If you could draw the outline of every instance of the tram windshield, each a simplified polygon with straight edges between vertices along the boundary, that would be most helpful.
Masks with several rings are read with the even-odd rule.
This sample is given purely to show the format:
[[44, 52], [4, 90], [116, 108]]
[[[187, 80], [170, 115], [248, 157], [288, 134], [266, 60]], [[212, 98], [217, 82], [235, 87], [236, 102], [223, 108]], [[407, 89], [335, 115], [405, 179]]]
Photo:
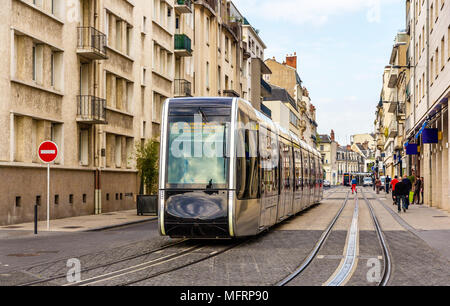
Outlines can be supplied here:
[[227, 188], [229, 165], [229, 150], [228, 146], [230, 134], [230, 116], [231, 110], [228, 108], [221, 109], [200, 107], [192, 108], [181, 109], [169, 113], [168, 135], [166, 188], [197, 188], [202, 189], [223, 188]]

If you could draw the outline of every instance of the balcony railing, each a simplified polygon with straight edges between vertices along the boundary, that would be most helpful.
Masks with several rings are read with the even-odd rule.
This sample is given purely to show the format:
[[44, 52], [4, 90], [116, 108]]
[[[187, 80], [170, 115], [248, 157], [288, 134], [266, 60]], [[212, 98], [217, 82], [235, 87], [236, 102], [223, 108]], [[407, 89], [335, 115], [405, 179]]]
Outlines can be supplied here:
[[266, 106], [262, 103], [260, 105], [262, 113], [263, 113], [270, 118], [271, 118], [272, 114], [272, 111]]
[[191, 40], [187, 35], [183, 34], [175, 34], [175, 53], [180, 56], [192, 56], [191, 41]]
[[398, 132], [398, 124], [396, 120], [392, 120], [389, 126], [389, 128], [388, 137], [393, 138], [397, 136]]
[[82, 95], [77, 97], [78, 98], [77, 113], [77, 121], [94, 124], [107, 124], [106, 117], [106, 100], [96, 97], [88, 95]]
[[186, 13], [192, 13], [192, 1], [190, 0], [176, 0], [175, 3], [175, 10], [179, 13], [181, 14]]
[[200, 2], [202, 2], [208, 5], [212, 10], [216, 12], [217, 10], [217, 0], [203, 0]]
[[175, 97], [192, 97], [191, 88], [191, 82], [188, 81], [183, 79], [175, 79], [174, 84], [174, 93]]
[[106, 35], [102, 33], [96, 29], [92, 27], [78, 27], [78, 41], [77, 52], [82, 55], [90, 59], [96, 60], [103, 59], [107, 59], [106, 48]]

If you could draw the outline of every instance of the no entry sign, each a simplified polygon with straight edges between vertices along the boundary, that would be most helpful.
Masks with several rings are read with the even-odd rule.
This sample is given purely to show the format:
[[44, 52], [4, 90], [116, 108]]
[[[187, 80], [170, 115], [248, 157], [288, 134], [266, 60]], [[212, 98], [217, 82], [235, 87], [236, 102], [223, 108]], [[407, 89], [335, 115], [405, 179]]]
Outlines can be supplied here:
[[58, 153], [58, 148], [56, 144], [54, 142], [50, 141], [45, 141], [39, 146], [38, 153], [40, 159], [45, 163], [50, 163], [54, 161], [57, 157]]

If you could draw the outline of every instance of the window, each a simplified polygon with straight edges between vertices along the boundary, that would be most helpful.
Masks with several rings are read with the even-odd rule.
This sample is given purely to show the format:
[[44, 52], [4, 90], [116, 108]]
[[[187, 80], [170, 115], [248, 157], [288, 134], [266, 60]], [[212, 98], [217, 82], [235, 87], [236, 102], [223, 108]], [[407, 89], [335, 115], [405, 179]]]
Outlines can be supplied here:
[[435, 78], [437, 78], [439, 74], [439, 52], [438, 48], [436, 48], [435, 55], [435, 62], [436, 60], [435, 65], [436, 65], [435, 68]]
[[21, 197], [19, 196], [17, 196], [15, 202], [15, 206], [17, 207], [21, 207]]
[[210, 34], [210, 21], [209, 17], [206, 17], [206, 26], [205, 24], [206, 30], [206, 42], [209, 46]]
[[434, 5], [432, 2], [430, 9], [430, 33], [433, 29], [434, 21], [433, 17], [434, 11]]
[[75, 195], [71, 194], [69, 196], [69, 204], [73, 204], [74, 200], [74, 196]]
[[79, 161], [80, 165], [84, 166], [88, 166], [89, 162], [89, 154], [88, 156], [89, 148], [89, 130], [87, 129], [80, 129], [79, 136]]
[[52, 51], [51, 58], [51, 86], [54, 87], [55, 73], [54, 58], [54, 54]]
[[147, 17], [145, 16], [143, 16], [142, 31], [143, 33], [147, 33]]
[[257, 142], [258, 136], [256, 127], [256, 123], [251, 121], [242, 111], [239, 111], [238, 118], [239, 125], [237, 142], [236, 175], [237, 180], [236, 183], [236, 190], [237, 198], [241, 200], [258, 198], [259, 194], [259, 177], [258, 172], [259, 166], [258, 157]]
[[434, 70], [433, 72], [434, 66], [434, 58], [432, 57], [430, 61], [430, 78], [431, 84], [433, 84], [433, 80]]
[[209, 69], [210, 71], [209, 62], [206, 62], [206, 84], [207, 90], [209, 90], [210, 84], [210, 74]]
[[57, 193], [54, 197], [54, 204], [57, 205], [59, 204], [59, 196]]
[[121, 168], [122, 166], [122, 136], [116, 136], [115, 139], [115, 155], [114, 153], [115, 159], [115, 165], [117, 168]]
[[439, 11], [439, 6], [438, 1], [440, 0], [435, 0], [435, 19], [437, 22], [439, 15], [438, 17]]
[[32, 49], [32, 80], [35, 81], [36, 81], [36, 46], [33, 46]]
[[121, 25], [122, 21], [121, 20], [117, 20], [116, 23], [116, 43], [115, 48], [120, 51], [122, 50], [122, 35], [120, 35], [121, 31]]
[[445, 65], [445, 51], [444, 53], [445, 47], [445, 37], [443, 36], [441, 40], [441, 69], [443, 69]]

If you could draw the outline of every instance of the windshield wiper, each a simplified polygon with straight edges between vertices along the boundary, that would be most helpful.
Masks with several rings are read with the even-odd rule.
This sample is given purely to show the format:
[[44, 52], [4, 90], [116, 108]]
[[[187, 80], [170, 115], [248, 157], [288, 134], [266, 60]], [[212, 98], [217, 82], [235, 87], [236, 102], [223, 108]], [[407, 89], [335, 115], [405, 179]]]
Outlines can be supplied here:
[[212, 189], [213, 187], [213, 180], [212, 178], [209, 182], [209, 183], [206, 187], [206, 189]]
[[209, 122], [206, 115], [200, 107], [199, 110], [198, 110], [201, 115], [202, 115], [202, 119], [204, 119], [204, 121], [208, 123]]

